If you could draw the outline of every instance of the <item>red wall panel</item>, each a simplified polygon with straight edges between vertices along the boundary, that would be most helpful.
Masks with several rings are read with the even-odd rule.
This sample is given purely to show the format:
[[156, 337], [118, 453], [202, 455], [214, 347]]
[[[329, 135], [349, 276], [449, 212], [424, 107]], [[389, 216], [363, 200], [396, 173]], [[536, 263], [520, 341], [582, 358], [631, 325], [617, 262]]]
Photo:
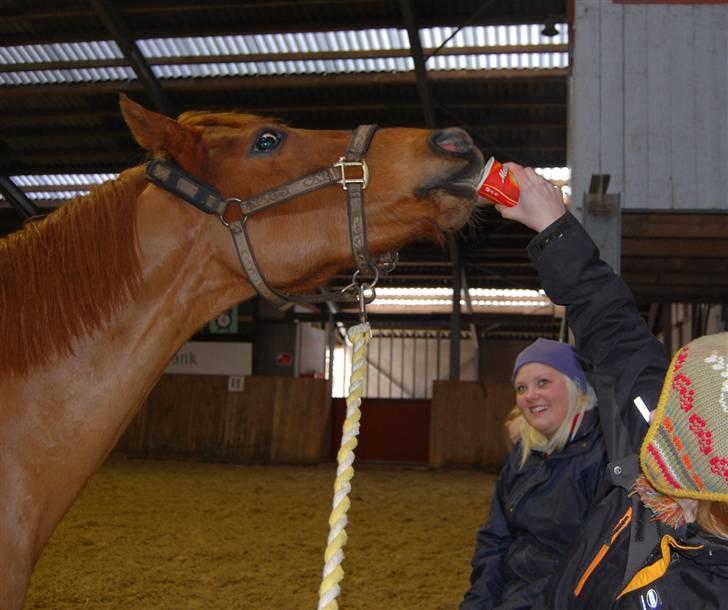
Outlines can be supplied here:
[[[375, 399], [363, 398], [361, 407], [362, 415], [358, 440], [355, 456], [357, 461], [382, 461], [428, 463], [428, 458], [431, 400]], [[341, 441], [342, 427], [346, 414], [346, 404], [344, 399], [333, 399], [332, 459], [336, 460], [336, 455]]]

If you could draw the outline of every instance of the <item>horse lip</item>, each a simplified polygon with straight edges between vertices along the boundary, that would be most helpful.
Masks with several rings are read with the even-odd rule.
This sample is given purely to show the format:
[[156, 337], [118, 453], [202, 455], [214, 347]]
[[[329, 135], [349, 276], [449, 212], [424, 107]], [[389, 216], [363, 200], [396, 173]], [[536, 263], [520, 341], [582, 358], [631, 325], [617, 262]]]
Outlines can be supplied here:
[[476, 190], [474, 184], [462, 182], [452, 183], [450, 182], [442, 185], [432, 187], [418, 196], [422, 197], [436, 190], [443, 190], [453, 196], [464, 199], [475, 200], [476, 196]]
[[418, 198], [426, 198], [432, 191], [439, 190], [443, 190], [454, 196], [472, 199], [475, 200], [477, 187], [484, 165], [484, 160], [482, 155], [479, 150], [473, 147], [468, 152], [458, 156], [467, 160], [468, 162], [466, 166], [445, 179], [438, 179], [437, 181], [429, 182], [417, 188], [415, 193]]

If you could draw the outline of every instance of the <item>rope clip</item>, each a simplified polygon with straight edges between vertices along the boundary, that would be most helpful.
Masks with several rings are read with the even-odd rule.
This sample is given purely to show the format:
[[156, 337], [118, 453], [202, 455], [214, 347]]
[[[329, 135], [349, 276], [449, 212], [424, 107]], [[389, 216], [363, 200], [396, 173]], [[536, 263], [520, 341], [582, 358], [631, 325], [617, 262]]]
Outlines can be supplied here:
[[371, 282], [367, 282], [359, 283], [358, 278], [360, 272], [358, 269], [354, 272], [350, 283], [345, 287], [341, 289], [341, 293], [345, 293], [349, 292], [354, 293], [359, 305], [359, 312], [360, 322], [364, 324], [367, 320], [366, 311], [366, 305], [374, 301], [376, 297], [375, 286], [379, 279], [379, 268], [374, 268], [374, 277]]

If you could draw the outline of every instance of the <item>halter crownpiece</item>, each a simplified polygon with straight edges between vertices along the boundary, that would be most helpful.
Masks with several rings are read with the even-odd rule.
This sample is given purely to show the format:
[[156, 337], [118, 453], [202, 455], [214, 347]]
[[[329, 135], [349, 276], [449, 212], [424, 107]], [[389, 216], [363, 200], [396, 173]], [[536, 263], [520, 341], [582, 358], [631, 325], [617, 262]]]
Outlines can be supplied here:
[[[309, 174], [285, 184], [247, 199], [225, 198], [213, 187], [195, 178], [170, 161], [155, 159], [149, 162], [146, 168], [146, 176], [149, 181], [172, 193], [206, 213], [217, 215], [231, 231], [241, 263], [249, 279], [260, 295], [281, 308], [291, 302], [306, 303], [331, 301], [346, 302], [359, 301], [360, 308], [374, 299], [374, 286], [380, 273], [389, 273], [396, 264], [396, 253], [387, 253], [380, 263], [369, 257], [363, 192], [369, 183], [369, 172], [365, 157], [377, 129], [377, 125], [363, 125], [354, 130], [350, 145], [344, 156], [331, 166]], [[269, 285], [260, 271], [246, 227], [247, 220], [250, 215], [301, 195], [332, 185], [339, 183], [347, 195], [350, 240], [356, 271], [350, 284], [341, 291], [326, 290], [316, 293], [297, 295], [284, 293]], [[374, 275], [374, 281], [359, 284], [358, 275]], [[233, 214], [225, 215], [233, 205], [237, 210], [236, 219], [228, 219]], [[352, 177], [351, 169], [359, 168], [359, 175]]]

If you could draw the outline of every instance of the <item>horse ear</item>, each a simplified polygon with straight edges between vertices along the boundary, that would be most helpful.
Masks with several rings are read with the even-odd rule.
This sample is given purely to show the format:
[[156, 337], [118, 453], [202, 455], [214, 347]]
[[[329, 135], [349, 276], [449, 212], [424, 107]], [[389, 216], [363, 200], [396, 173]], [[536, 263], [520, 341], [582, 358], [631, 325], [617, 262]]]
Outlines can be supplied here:
[[169, 154], [183, 169], [204, 173], [208, 160], [207, 150], [202, 140], [202, 132], [201, 128], [181, 124], [176, 120], [147, 109], [133, 101], [124, 94], [120, 94], [120, 106], [123, 117], [136, 141], [144, 148], [152, 153], [163, 151]]

